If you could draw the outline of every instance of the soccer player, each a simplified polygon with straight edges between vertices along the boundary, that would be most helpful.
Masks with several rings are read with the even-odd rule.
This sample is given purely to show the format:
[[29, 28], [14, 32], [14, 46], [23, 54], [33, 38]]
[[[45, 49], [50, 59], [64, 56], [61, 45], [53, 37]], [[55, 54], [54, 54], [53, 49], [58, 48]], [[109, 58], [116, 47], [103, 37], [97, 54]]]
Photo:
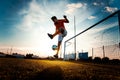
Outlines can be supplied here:
[[65, 15], [64, 16], [63, 15], [64, 19], [57, 19], [57, 17], [55, 16], [51, 17], [52, 21], [53, 21], [56, 28], [55, 33], [53, 34], [49, 34], [48, 32], [48, 36], [52, 39], [57, 35], [58, 35], [58, 46], [56, 54], [53, 56], [56, 58], [58, 58], [58, 55], [63, 38], [67, 35], [66, 27], [65, 29], [64, 23], [69, 23], [69, 21]]

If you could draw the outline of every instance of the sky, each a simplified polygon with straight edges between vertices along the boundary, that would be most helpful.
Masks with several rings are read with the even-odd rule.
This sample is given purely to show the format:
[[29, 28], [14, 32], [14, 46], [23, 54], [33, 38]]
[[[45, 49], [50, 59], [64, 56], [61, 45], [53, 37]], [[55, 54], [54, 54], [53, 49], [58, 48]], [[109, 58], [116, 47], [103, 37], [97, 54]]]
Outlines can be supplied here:
[[[73, 36], [74, 36], [74, 16], [75, 18], [76, 33], [78, 33], [83, 30], [94, 24], [104, 18], [111, 14], [120, 9], [120, 0], [1, 0], [0, 3], [0, 45], [1, 51], [5, 51], [9, 53], [9, 52], [12, 47], [13, 52], [17, 52], [22, 54], [31, 53], [31, 52], [39, 56], [50, 56], [55, 54], [55, 51], [52, 50], [51, 47], [53, 44], [57, 44], [57, 39], [58, 41], [57, 35], [52, 41], [47, 35], [47, 33], [54, 33], [55, 31], [55, 27], [51, 19], [52, 16], [56, 16], [58, 19], [62, 19], [64, 14], [65, 15], [66, 15], [70, 22], [71, 23], [65, 24], [65, 25], [68, 32], [67, 37], [64, 38], [63, 42]], [[8, 49], [6, 50], [2, 49], [4, 48]]]

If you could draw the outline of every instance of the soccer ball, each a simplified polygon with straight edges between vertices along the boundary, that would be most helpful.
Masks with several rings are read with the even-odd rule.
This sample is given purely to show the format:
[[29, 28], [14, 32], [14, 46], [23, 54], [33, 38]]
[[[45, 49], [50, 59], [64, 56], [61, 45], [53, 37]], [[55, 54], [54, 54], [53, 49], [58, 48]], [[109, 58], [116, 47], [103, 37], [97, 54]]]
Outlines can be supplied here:
[[57, 50], [57, 45], [53, 45], [52, 48], [53, 50]]

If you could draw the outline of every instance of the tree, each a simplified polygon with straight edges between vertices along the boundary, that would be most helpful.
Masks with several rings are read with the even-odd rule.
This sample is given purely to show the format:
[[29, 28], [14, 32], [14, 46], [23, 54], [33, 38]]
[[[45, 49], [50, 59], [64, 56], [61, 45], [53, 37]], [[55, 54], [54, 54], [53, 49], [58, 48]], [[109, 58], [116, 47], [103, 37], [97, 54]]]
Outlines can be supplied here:
[[26, 58], [31, 59], [33, 55], [34, 54], [26, 54]]

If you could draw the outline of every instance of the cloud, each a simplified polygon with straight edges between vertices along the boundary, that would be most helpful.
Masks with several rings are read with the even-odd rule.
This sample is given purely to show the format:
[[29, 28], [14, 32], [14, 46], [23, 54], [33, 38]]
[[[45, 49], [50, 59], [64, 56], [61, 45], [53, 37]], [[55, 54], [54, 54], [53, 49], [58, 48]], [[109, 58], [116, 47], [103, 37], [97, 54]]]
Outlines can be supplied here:
[[93, 5], [95, 6], [99, 6], [100, 4], [96, 2], [94, 2]]
[[119, 9], [115, 7], [111, 7], [107, 6], [108, 7], [105, 7], [106, 12], [112, 13], [118, 10]]
[[107, 24], [103, 26], [103, 25], [98, 27], [98, 28], [93, 29], [88, 33], [92, 35], [99, 34], [99, 32], [104, 31], [111, 28], [118, 26], [118, 22], [112, 22], [114, 23]]
[[71, 3], [73, 4], [68, 4], [67, 7], [67, 11], [66, 9], [65, 13], [70, 14], [74, 13], [76, 9], [78, 9], [84, 6], [86, 4], [78, 3]]
[[89, 16], [88, 18], [89, 20], [97, 18], [94, 16]]
[[[36, 0], [32, 0], [27, 7], [23, 8], [20, 12], [19, 10], [19, 16], [21, 17], [21, 21], [20, 23], [16, 25], [16, 28], [18, 32], [17, 31], [17, 36], [19, 33], [19, 38], [18, 36], [16, 37], [20, 39], [21, 38], [25, 40], [19, 41], [18, 46], [21, 41], [22, 46], [23, 45], [28, 45], [35, 46], [39, 46], [39, 45], [44, 43], [43, 40], [44, 39], [48, 38], [47, 37], [47, 35], [46, 37], [42, 39], [41, 37], [45, 37], [43, 36], [46, 35], [46, 34], [49, 29], [48, 27], [46, 30], [46, 28], [49, 23], [47, 17], [48, 19], [48, 14], [45, 12], [43, 6], [42, 8], [42, 4], [38, 3]], [[28, 42], [25, 42], [26, 41]]]
[[103, 2], [99, 1], [101, 2], [96, 1], [98, 2], [93, 2], [93, 5], [96, 6], [97, 6], [101, 7], [105, 5], [105, 2]]
[[20, 16], [23, 16], [22, 21], [19, 25], [20, 26], [17, 26], [20, 30], [27, 31], [31, 30], [36, 27], [41, 27], [39, 26], [43, 24], [40, 23], [45, 23], [46, 21], [47, 14], [46, 13], [43, 8], [44, 7], [40, 7], [42, 6], [36, 2], [38, 1], [35, 0], [32, 0], [28, 7], [29, 8], [26, 8], [22, 9], [19, 13]]

